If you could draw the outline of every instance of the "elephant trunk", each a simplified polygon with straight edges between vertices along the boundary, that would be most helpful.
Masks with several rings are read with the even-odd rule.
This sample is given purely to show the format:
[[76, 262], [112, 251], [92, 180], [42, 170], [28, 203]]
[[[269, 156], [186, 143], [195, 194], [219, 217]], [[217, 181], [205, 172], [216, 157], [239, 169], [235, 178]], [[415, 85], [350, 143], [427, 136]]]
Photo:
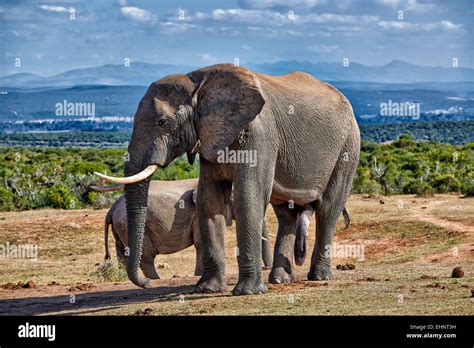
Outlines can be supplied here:
[[306, 256], [307, 247], [308, 229], [309, 228], [311, 215], [313, 214], [314, 210], [312, 207], [308, 207], [302, 212], [298, 215], [296, 223], [296, 236], [294, 248], [294, 253], [295, 261], [296, 265], [300, 266], [304, 264]]
[[125, 186], [125, 192], [127, 216], [127, 225], [129, 252], [127, 264], [127, 273], [130, 280], [138, 286], [144, 288], [148, 287], [149, 279], [140, 276], [138, 272], [140, 265], [142, 253], [146, 217], [148, 200], [148, 192], [150, 181], [149, 177], [142, 182], [126, 185]]

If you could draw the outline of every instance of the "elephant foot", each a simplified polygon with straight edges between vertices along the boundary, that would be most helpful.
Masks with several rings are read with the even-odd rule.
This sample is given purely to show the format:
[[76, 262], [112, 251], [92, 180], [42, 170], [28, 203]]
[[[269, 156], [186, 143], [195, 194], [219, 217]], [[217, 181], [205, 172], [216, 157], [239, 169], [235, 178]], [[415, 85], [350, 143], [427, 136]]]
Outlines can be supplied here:
[[317, 264], [316, 265], [312, 265], [309, 271], [307, 276], [308, 280], [313, 281], [319, 281], [330, 280], [332, 276], [332, 273], [329, 265]]
[[194, 293], [221, 293], [226, 292], [227, 288], [227, 283], [226, 285], [225, 277], [221, 275], [215, 276], [208, 276], [204, 274], [196, 285], [194, 289]]
[[266, 293], [268, 290], [266, 286], [262, 280], [260, 275], [256, 277], [246, 277], [239, 279], [239, 280], [232, 292], [234, 296], [260, 294]]
[[295, 277], [292, 273], [288, 273], [285, 269], [284, 267], [275, 267], [277, 268], [273, 268], [269, 276], [269, 282], [273, 284], [277, 284], [290, 283], [295, 281]]

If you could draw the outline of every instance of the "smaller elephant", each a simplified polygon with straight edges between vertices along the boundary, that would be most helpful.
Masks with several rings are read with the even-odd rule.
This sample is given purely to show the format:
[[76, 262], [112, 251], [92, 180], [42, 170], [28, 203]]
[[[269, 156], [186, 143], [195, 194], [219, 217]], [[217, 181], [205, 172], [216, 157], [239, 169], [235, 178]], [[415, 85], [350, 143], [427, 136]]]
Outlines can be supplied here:
[[[177, 252], [194, 245], [196, 252], [196, 258], [195, 275], [202, 275], [203, 267], [201, 260], [201, 244], [195, 202], [198, 179], [191, 179], [187, 180], [167, 181], [151, 181], [148, 201], [147, 216], [145, 223], [145, 233], [140, 267], [145, 276], [152, 279], [160, 279], [154, 265], [154, 260], [157, 254], [169, 254]], [[108, 240], [109, 226], [112, 226], [112, 230], [115, 240], [117, 258], [125, 267], [127, 263], [127, 257], [124, 250], [128, 245], [126, 204], [125, 196], [121, 196], [111, 207], [106, 215], [104, 227], [105, 259], [111, 259], [108, 247]], [[262, 256], [265, 267], [272, 267], [272, 255], [268, 239], [268, 231], [265, 225], [262, 231]], [[232, 201], [227, 210], [226, 222], [229, 227], [232, 223]], [[99, 187], [92, 187], [96, 190], [101, 191], [109, 190]], [[123, 186], [116, 186], [112, 190], [119, 189]]]

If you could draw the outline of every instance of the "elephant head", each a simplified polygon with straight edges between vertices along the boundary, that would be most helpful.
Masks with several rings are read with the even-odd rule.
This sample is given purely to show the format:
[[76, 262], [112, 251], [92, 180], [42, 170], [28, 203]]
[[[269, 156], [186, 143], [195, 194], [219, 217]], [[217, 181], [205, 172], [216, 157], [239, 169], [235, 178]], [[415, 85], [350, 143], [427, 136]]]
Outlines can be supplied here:
[[128, 149], [129, 160], [125, 162], [124, 169], [125, 178], [115, 178], [96, 173], [107, 181], [125, 184], [125, 195], [126, 199], [130, 253], [127, 264], [127, 271], [130, 281], [141, 287], [146, 287], [149, 280], [137, 275], [141, 257], [147, 206], [149, 182], [154, 171], [160, 167], [165, 167], [174, 159], [186, 153], [191, 164], [196, 151], [206, 160], [217, 163], [218, 151], [230, 146], [238, 137], [240, 132], [259, 114], [264, 104], [264, 100], [259, 81], [249, 70], [231, 65], [223, 64], [200, 69], [187, 74], [170, 75], [152, 83], [140, 102], [135, 116], [133, 130]]

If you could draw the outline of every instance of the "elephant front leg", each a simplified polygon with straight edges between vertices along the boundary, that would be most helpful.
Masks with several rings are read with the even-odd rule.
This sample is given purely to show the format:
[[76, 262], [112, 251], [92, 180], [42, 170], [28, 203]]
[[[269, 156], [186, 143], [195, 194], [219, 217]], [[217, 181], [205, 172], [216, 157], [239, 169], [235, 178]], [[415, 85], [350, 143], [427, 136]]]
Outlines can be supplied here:
[[238, 249], [236, 251], [239, 269], [239, 278], [238, 282], [233, 290], [233, 295], [240, 295], [259, 294], [267, 292], [267, 288], [262, 279], [262, 231], [264, 220], [265, 212], [271, 190], [271, 186], [267, 187], [264, 185], [258, 188], [259, 180], [249, 180], [242, 185], [238, 182], [234, 182], [234, 199], [236, 220], [237, 238]]
[[206, 179], [203, 175], [204, 160], [201, 164], [201, 177], [199, 181], [197, 199], [197, 210], [201, 236], [201, 259], [204, 270], [202, 276], [196, 285], [194, 291], [197, 293], [208, 293], [225, 292], [227, 288], [225, 277], [225, 256], [224, 233], [226, 225], [225, 215], [226, 211], [226, 197], [230, 196], [231, 187], [231, 183], [221, 183]]
[[294, 248], [296, 232], [296, 224], [297, 214], [295, 210], [290, 208], [288, 204], [281, 204], [273, 206], [279, 224], [277, 237], [274, 249], [274, 257], [272, 270], [269, 276], [269, 282], [275, 284], [295, 282], [295, 278], [292, 267], [294, 256]]

